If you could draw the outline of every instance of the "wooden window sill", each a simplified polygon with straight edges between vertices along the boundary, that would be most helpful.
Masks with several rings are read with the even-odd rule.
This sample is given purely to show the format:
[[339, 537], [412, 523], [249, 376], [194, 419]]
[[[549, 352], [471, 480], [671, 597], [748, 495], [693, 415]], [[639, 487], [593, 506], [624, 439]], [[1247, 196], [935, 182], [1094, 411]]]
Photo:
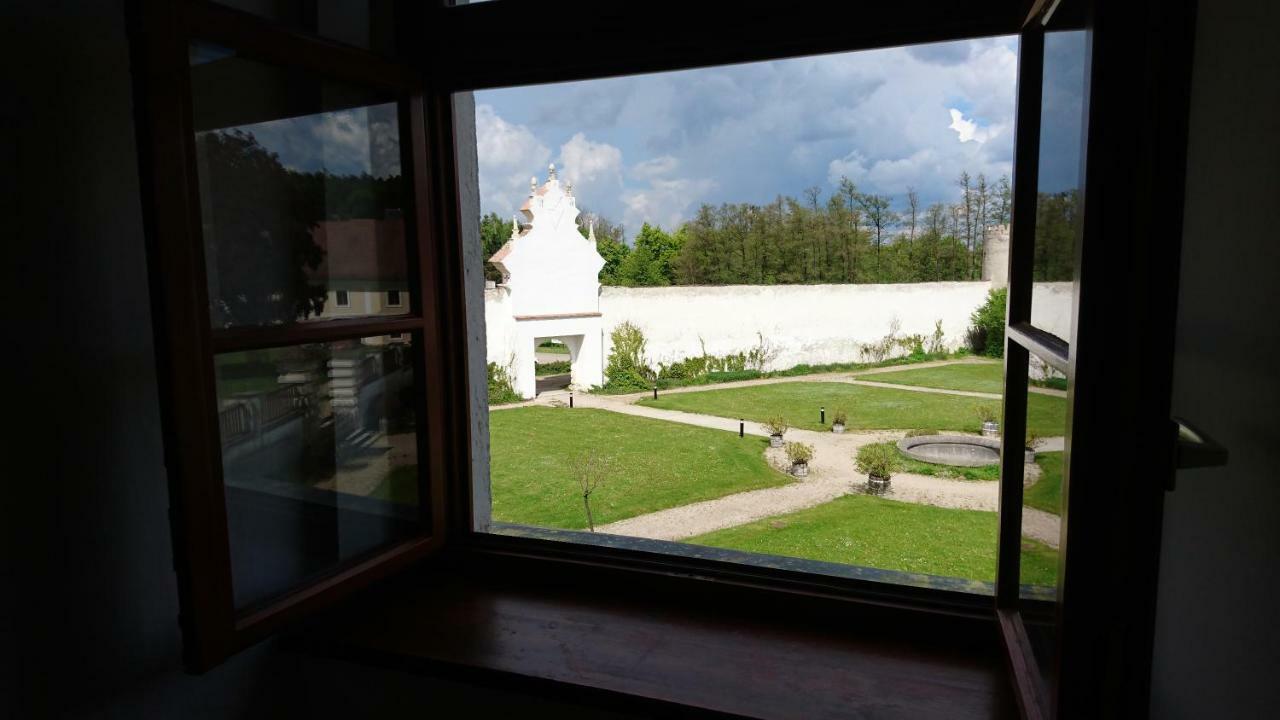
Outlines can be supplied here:
[[436, 673], [457, 673], [507, 685], [520, 684], [582, 699], [607, 697], [633, 708], [655, 705], [660, 713], [691, 710], [758, 718], [1014, 718], [1017, 714], [993, 622], [886, 611], [849, 603], [778, 597], [718, 588], [594, 578], [585, 571], [575, 581], [519, 574], [432, 569], [349, 604], [300, 639], [312, 649], [378, 665]]

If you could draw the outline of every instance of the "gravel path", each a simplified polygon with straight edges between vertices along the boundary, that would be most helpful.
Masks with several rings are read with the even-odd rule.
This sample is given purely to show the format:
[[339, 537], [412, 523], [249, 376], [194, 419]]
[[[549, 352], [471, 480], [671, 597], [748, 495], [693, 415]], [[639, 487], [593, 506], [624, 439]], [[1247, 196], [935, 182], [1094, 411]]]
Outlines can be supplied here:
[[[750, 491], [651, 513], [596, 528], [598, 532], [666, 540], [681, 539], [819, 505], [849, 493], [861, 492], [867, 477], [854, 469], [852, 460], [858, 448], [866, 444], [900, 439], [904, 433], [890, 431], [833, 433], [791, 429], [785, 438], [811, 444], [816, 448], [808, 477], [781, 487]], [[966, 481], [903, 473], [894, 476], [885, 498], [951, 508], [996, 511], [998, 507], [998, 482]], [[587, 396], [574, 403], [579, 406], [735, 432], [739, 422], [729, 418], [659, 409], [627, 403], [616, 396]], [[1023, 533], [1056, 548], [1058, 544], [1058, 516], [1024, 507]], [[786, 463], [781, 449], [769, 449], [765, 454], [771, 465], [785, 472]], [[744, 429], [747, 434], [765, 437], [769, 433], [758, 423], [746, 422]], [[1039, 479], [1039, 467], [1033, 464], [1025, 467], [1028, 484]], [[1060, 446], [1063, 438], [1050, 438], [1043, 449]]]
[[[665, 540], [678, 540], [824, 504], [846, 494], [861, 492], [867, 477], [854, 469], [853, 456], [862, 445], [902, 438], [902, 431], [847, 432], [841, 435], [792, 428], [785, 438], [811, 444], [816, 448], [808, 477], [780, 487], [749, 491], [651, 513], [598, 527], [597, 532]], [[968, 481], [900, 473], [894, 476], [885, 498], [942, 507], [995, 512], [998, 507], [998, 482]], [[739, 431], [738, 419], [655, 408], [634, 403], [650, 394], [602, 395], [576, 393], [574, 406], [597, 409], [732, 432]], [[786, 378], [773, 378], [667, 390], [663, 393], [696, 392], [786, 382], [842, 382], [911, 391], [999, 399], [997, 394], [918, 387], [851, 379], [847, 373], [830, 373]], [[1023, 507], [1023, 534], [1057, 549], [1060, 523], [1057, 515]], [[882, 368], [864, 372], [880, 373], [951, 364], [990, 362], [979, 360], [952, 360]], [[765, 458], [778, 470], [786, 472], [786, 461], [782, 449], [768, 449]], [[565, 404], [567, 393], [554, 393], [515, 406], [538, 404]], [[746, 434], [765, 437], [769, 434], [760, 423], [746, 422], [743, 427]], [[1042, 451], [1063, 450], [1063, 437], [1046, 438]], [[1027, 485], [1039, 480], [1039, 467], [1033, 464], [1025, 466]], [[1037, 388], [1053, 395], [1060, 391]]]

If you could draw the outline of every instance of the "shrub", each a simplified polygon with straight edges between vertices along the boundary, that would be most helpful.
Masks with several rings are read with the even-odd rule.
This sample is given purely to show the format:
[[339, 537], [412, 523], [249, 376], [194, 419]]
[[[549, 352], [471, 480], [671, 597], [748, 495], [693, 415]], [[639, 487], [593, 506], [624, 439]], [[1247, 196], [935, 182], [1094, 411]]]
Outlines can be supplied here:
[[489, 403], [494, 405], [518, 402], [523, 399], [515, 392], [509, 368], [490, 361], [487, 366]]
[[742, 370], [738, 371], [711, 372], [707, 374], [708, 379], [713, 382], [729, 382], [756, 379], [761, 377], [761, 372], [754, 370]]
[[1004, 347], [1004, 335], [1006, 318], [1007, 288], [990, 289], [986, 301], [971, 314], [971, 326], [967, 334], [969, 344], [974, 353], [995, 357], [1003, 357]]
[[764, 426], [771, 435], [775, 435], [782, 436], [790, 428], [786, 421], [782, 416], [776, 416], [768, 419], [763, 423]]
[[1025, 448], [1032, 450], [1037, 449], [1046, 443], [1044, 438], [1034, 433], [1028, 432], [1025, 443]]
[[814, 446], [800, 442], [788, 442], [785, 446], [785, 451], [788, 459], [792, 464], [801, 463], [807, 464], [814, 457]]
[[999, 410], [995, 405], [980, 405], [975, 407], [975, 412], [982, 422], [996, 422], [1000, 419]]
[[535, 374], [542, 375], [566, 373], [571, 371], [571, 362], [567, 360], [562, 361], [556, 361], [539, 363], [535, 363]]
[[604, 387], [609, 390], [644, 390], [650, 388], [655, 375], [645, 362], [645, 353], [647, 342], [641, 330], [630, 322], [624, 322], [615, 327], [611, 333], [613, 347], [608, 360], [606, 371], [607, 380]]
[[763, 373], [777, 358], [781, 352], [781, 348], [775, 346], [768, 340], [763, 337], [762, 333], [757, 332], [758, 342], [756, 346], [747, 352], [745, 362], [746, 367]]
[[877, 443], [863, 446], [859, 449], [855, 458], [855, 466], [858, 471], [867, 475], [887, 479], [902, 469], [902, 462], [895, 447], [890, 443]]
[[843, 409], [835, 409], [833, 415], [833, 424], [845, 425], [847, 421], [847, 412]]
[[914, 429], [905, 433], [905, 437], [913, 437], [924, 436], [937, 435], [940, 433], [936, 430]]
[[945, 339], [942, 327], [942, 320], [938, 319], [935, 323], [935, 327], [933, 332], [929, 339], [929, 343], [927, 351], [929, 355], [939, 355], [945, 353], [946, 349], [945, 343]]

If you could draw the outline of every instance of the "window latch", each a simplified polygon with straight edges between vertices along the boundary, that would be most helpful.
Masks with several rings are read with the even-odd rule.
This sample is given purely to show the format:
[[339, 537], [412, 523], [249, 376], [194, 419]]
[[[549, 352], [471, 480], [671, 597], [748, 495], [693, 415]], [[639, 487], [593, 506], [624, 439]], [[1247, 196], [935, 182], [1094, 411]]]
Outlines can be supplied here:
[[[1175, 417], [1172, 421], [1176, 433], [1175, 454], [1175, 470], [1221, 466], [1226, 465], [1228, 461], [1228, 450], [1205, 432], [1190, 422], [1182, 418]], [[1171, 477], [1168, 490], [1174, 490], [1174, 480]]]

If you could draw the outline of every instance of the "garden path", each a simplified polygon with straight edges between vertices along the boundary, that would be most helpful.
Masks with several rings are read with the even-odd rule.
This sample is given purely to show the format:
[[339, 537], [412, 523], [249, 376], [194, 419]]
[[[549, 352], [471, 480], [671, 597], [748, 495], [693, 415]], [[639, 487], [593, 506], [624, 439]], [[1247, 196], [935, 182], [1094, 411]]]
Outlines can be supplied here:
[[[861, 445], [902, 438], [903, 432], [883, 431], [832, 433], [793, 429], [787, 432], [787, 439], [809, 443], [816, 447], [808, 478], [781, 487], [750, 491], [638, 516], [596, 528], [598, 532], [666, 540], [677, 540], [819, 505], [846, 494], [862, 491], [867, 477], [854, 469], [853, 456]], [[998, 482], [957, 480], [904, 473], [893, 476], [890, 490], [884, 498], [951, 508], [994, 511], [998, 508]], [[738, 421], [728, 418], [634, 405], [623, 396], [583, 395], [575, 399], [575, 405], [734, 432], [738, 431]], [[1059, 535], [1059, 517], [1030, 508], [1023, 508], [1023, 534], [1057, 548]], [[785, 460], [780, 449], [770, 449], [766, 454], [772, 465], [784, 470]], [[745, 422], [743, 432], [767, 438], [768, 431], [759, 423]], [[1061, 449], [1063, 438], [1049, 438], [1042, 450]], [[1038, 480], [1039, 466], [1027, 465], [1028, 480]]]

